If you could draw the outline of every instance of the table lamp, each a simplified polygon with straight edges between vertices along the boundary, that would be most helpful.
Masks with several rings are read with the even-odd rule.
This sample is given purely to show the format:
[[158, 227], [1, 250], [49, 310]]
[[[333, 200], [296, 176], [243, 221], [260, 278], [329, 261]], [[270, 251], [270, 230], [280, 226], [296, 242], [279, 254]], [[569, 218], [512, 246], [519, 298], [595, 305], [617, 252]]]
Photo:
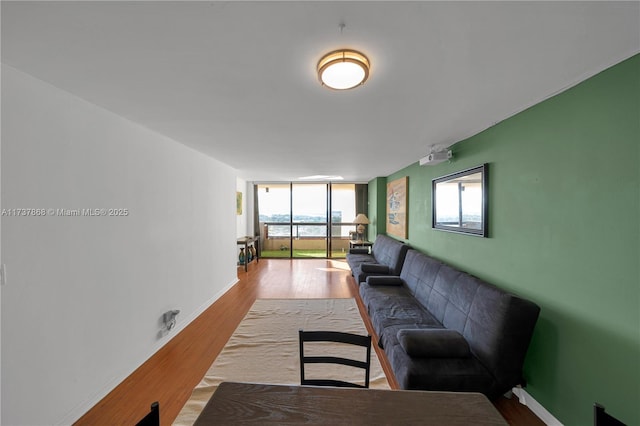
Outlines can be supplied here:
[[363, 225], [369, 224], [369, 221], [366, 215], [361, 213], [357, 215], [353, 222], [353, 223], [357, 224], [357, 228], [356, 228], [359, 240], [364, 240], [364, 236], [365, 226]]

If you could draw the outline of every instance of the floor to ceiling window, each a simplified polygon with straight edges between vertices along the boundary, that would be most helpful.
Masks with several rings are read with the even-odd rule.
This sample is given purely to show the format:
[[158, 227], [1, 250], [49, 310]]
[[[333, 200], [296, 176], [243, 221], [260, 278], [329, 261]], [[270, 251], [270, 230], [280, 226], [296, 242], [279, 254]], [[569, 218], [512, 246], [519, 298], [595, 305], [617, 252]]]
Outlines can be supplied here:
[[366, 205], [359, 208], [357, 201], [359, 190], [367, 185], [343, 184], [331, 184], [331, 229], [330, 244], [332, 249], [331, 253], [331, 257], [344, 257], [349, 247], [349, 240], [353, 238], [351, 234], [355, 232], [356, 226], [352, 223], [358, 213], [365, 212]]
[[299, 184], [295, 183], [291, 185], [292, 193], [292, 257], [327, 257], [328, 239], [328, 216], [327, 212], [328, 200], [328, 184]]
[[261, 238], [262, 257], [311, 258], [339, 258], [345, 256], [356, 228], [353, 221], [357, 213], [366, 213], [367, 184], [288, 183], [275, 183], [277, 184], [258, 184], [255, 188], [257, 196], [256, 219]]

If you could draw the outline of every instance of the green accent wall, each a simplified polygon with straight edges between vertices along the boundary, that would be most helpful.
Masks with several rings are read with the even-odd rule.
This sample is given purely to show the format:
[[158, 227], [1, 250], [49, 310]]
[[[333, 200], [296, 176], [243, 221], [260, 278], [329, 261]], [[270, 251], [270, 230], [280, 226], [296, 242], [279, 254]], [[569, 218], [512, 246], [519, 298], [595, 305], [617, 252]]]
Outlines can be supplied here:
[[[592, 404], [597, 401], [628, 425], [640, 425], [640, 58], [636, 55], [570, 89], [453, 146], [454, 161], [421, 168], [417, 163], [388, 176], [388, 181], [409, 175], [409, 217], [408, 242], [415, 248], [495, 284], [538, 303], [542, 308], [525, 364], [526, 390], [564, 425], [592, 425]], [[475, 166], [489, 163], [489, 239], [439, 231], [431, 229], [431, 179]], [[385, 183], [381, 177], [370, 183], [370, 199], [380, 221], [384, 214], [384, 196], [372, 197]]]
[[386, 214], [386, 178], [379, 177], [369, 182], [368, 187], [369, 203], [368, 216], [370, 223], [368, 226], [368, 239], [371, 241], [375, 241], [375, 236], [382, 233], [383, 235], [386, 231], [386, 222], [385, 218]]

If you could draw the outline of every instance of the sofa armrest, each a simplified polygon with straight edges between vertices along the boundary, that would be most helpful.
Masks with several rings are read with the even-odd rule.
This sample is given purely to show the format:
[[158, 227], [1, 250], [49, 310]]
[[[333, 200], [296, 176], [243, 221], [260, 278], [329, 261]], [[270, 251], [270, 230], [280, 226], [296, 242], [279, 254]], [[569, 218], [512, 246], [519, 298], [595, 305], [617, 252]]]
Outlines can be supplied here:
[[386, 265], [379, 264], [375, 263], [364, 263], [360, 265], [361, 272], [371, 274], [371, 273], [378, 274], [385, 274], [383, 275], [389, 274], [389, 267]]
[[416, 357], [447, 358], [465, 358], [471, 356], [471, 352], [468, 344], [466, 340], [461, 334], [454, 330], [446, 329], [403, 329], [398, 331], [397, 336], [400, 345], [409, 356]]
[[349, 251], [350, 254], [369, 254], [369, 248], [367, 247], [353, 247], [355, 248], [350, 248]]
[[368, 276], [366, 279], [366, 283], [371, 286], [403, 286], [403, 281], [400, 277], [396, 276]]

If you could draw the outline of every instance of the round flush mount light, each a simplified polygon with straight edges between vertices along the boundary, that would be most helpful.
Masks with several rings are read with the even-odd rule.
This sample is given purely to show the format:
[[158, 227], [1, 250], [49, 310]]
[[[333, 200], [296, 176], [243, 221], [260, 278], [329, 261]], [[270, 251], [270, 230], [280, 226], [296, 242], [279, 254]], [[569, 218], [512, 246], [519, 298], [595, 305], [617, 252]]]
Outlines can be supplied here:
[[366, 81], [369, 75], [370, 64], [368, 58], [363, 54], [354, 50], [342, 49], [328, 53], [321, 58], [317, 65], [318, 78], [323, 85], [336, 90], [344, 90], [353, 88], [362, 84]]

